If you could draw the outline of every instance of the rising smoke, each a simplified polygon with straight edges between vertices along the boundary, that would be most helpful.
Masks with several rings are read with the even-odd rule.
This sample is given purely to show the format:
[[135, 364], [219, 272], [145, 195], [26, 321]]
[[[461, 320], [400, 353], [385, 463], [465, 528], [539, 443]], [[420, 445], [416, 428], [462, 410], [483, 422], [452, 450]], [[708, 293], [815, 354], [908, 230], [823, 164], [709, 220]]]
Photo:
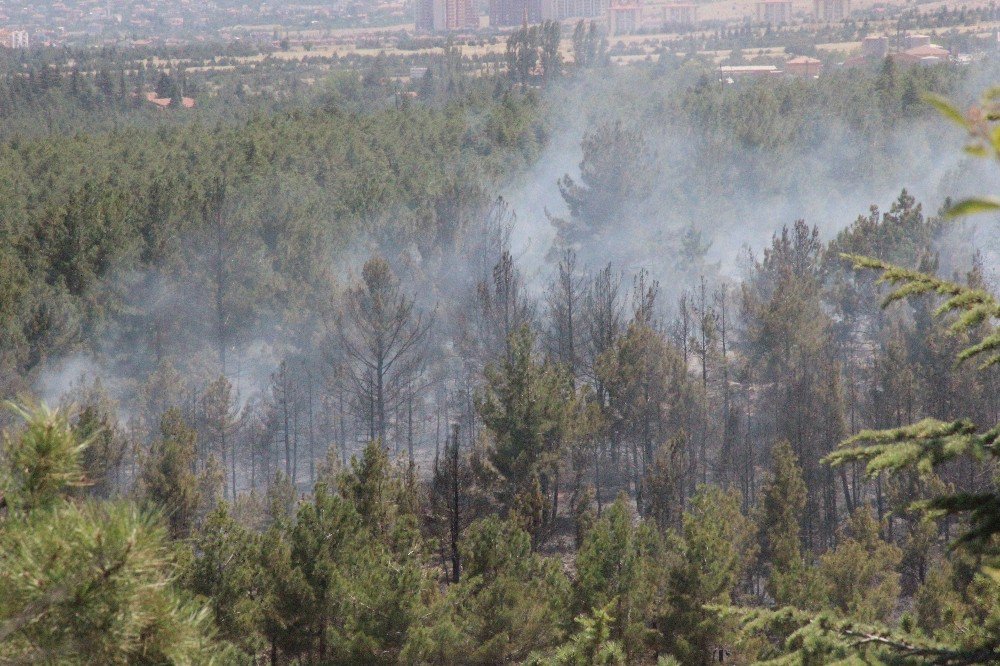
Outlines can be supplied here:
[[[735, 282], [747, 252], [759, 252], [781, 228], [802, 217], [828, 240], [875, 204], [886, 211], [904, 187], [923, 203], [925, 214], [933, 214], [951, 197], [996, 191], [991, 165], [972, 161], [960, 152], [962, 133], [934, 115], [920, 116], [883, 132], [875, 145], [818, 103], [799, 118], [778, 118], [796, 132], [797, 139], [776, 145], [745, 145], [723, 128], [710, 126], [711, 136], [680, 113], [678, 101], [691, 86], [706, 85], [694, 71], [684, 68], [655, 78], [627, 69], [561, 83], [548, 90], [541, 106], [548, 110], [546, 147], [530, 168], [496, 185], [496, 191], [481, 199], [495, 201], [451, 222], [461, 230], [446, 248], [426, 248], [411, 237], [401, 241], [387, 228], [356, 240], [329, 258], [330, 298], [304, 306], [308, 311], [297, 325], [279, 319], [265, 302], [228, 343], [232, 353], [225, 371], [237, 390], [240, 408], [259, 403], [282, 359], [297, 353], [301, 366], [322, 364], [331, 341], [323, 333], [336, 315], [337, 295], [356, 280], [364, 260], [376, 252], [386, 255], [421, 309], [435, 320], [430, 342], [441, 373], [462, 376], [459, 313], [470, 308], [478, 283], [488, 280], [494, 259], [508, 242], [531, 299], [540, 301], [554, 273], [555, 219], [571, 215], [557, 182], [566, 175], [579, 180], [583, 138], [596, 129], [617, 121], [643, 136], [651, 180], [641, 200], [625, 202], [613, 213], [611, 223], [574, 245], [585, 273], [610, 264], [615, 272], [628, 276], [644, 268], [661, 283], [660, 315], [667, 318], [678, 296], [705, 275], [708, 280]], [[141, 317], [114, 325], [90, 351], [53, 361], [38, 375], [37, 394], [52, 404], [96, 381], [117, 401], [123, 421], [136, 418], [138, 390], [156, 373], [169, 374], [160, 361], [168, 356], [189, 387], [208, 384], [219, 372], [207, 307], [180, 278], [158, 274], [126, 277], [117, 288]], [[966, 269], [974, 246], [983, 249], [989, 271], [1000, 267], [996, 219], [984, 219], [962, 230], [941, 266]], [[693, 230], [708, 251], [696, 266], [682, 255], [683, 238]], [[967, 78], [959, 98], [973, 99], [989, 76], [978, 69]], [[425, 422], [418, 436], [425, 450], [437, 433]], [[422, 393], [423, 402], [437, 400], [436, 388]]]

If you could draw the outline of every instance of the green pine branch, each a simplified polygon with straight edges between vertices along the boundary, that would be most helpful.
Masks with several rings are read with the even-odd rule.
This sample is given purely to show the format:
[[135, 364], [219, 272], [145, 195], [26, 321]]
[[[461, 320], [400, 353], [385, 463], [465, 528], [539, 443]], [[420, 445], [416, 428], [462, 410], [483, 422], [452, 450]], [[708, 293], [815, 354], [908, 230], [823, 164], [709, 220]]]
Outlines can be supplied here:
[[966, 420], [947, 422], [929, 418], [911, 425], [885, 430], [864, 430], [843, 442], [840, 448], [827, 456], [824, 461], [834, 466], [852, 462], [866, 462], [866, 472], [869, 477], [874, 477], [885, 471], [897, 471], [907, 468], [915, 468], [920, 474], [928, 474], [937, 466], [962, 456], [969, 456], [980, 461], [1000, 455], [1000, 425], [985, 433], [977, 433], [976, 425]]
[[[826, 613], [819, 614], [790, 607], [771, 609], [722, 606], [710, 606], [710, 610], [735, 619], [739, 624], [744, 635], [768, 638], [774, 647], [774, 657], [756, 663], [777, 666], [808, 663], [880, 663], [884, 664], [962, 666], [986, 663], [995, 663], [1000, 653], [992, 647], [985, 648], [963, 649], [879, 625], [863, 623]], [[865, 654], [866, 660], [858, 661], [859, 654]]]
[[[935, 276], [901, 267], [876, 259], [857, 255], [843, 254], [843, 258], [852, 262], [856, 269], [867, 269], [881, 271], [878, 283], [886, 283], [896, 287], [883, 301], [883, 307], [915, 295], [934, 294], [947, 297], [935, 312], [937, 316], [952, 313], [959, 315], [949, 328], [954, 334], [971, 330], [984, 323], [1000, 319], [1000, 302], [991, 294], [984, 290], [941, 279]], [[988, 358], [980, 367], [987, 368], [1000, 362], [1000, 331], [993, 331], [978, 343], [964, 349], [958, 356], [959, 363], [985, 354]]]
[[[865, 430], [843, 442], [840, 448], [823, 459], [827, 464], [840, 465], [850, 462], [863, 462], [869, 477], [912, 468], [925, 476], [944, 463], [965, 456], [979, 462], [1000, 457], [1000, 425], [981, 433], [969, 420], [945, 422], [934, 419], [925, 419], [912, 425], [882, 431]], [[881, 271], [878, 281], [895, 287], [884, 300], [884, 306], [911, 296], [934, 294], [946, 298], [935, 312], [936, 316], [957, 314], [949, 329], [954, 333], [967, 332], [1000, 319], [1000, 302], [988, 292], [863, 256], [841, 255], [857, 268]], [[994, 535], [1000, 534], [1000, 497], [997, 493], [977, 494], [958, 493], [914, 504], [913, 508], [940, 514], [968, 514], [969, 527], [954, 544], [968, 546], [977, 551], [987, 551]], [[969, 345], [958, 354], [957, 363], [979, 357], [987, 358], [980, 367], [984, 369], [1000, 363], [1000, 331], [989, 331], [979, 342]], [[995, 575], [997, 570], [987, 565], [986, 572]]]

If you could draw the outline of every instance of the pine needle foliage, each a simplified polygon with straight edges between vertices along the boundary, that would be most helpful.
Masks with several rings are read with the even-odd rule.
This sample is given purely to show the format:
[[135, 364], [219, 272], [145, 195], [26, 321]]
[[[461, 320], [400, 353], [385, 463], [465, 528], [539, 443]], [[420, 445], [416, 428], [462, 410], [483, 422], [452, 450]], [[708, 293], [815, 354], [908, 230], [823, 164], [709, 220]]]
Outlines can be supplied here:
[[[953, 665], [1000, 663], [1000, 634], [993, 630], [955, 644], [945, 644], [899, 630], [827, 613], [820, 614], [788, 607], [775, 610], [716, 607], [719, 613], [738, 618], [744, 636], [765, 637], [769, 645], [758, 664], [932, 664]], [[1000, 423], [987, 429], [967, 418], [949, 422], [928, 418], [910, 425], [886, 430], [864, 430], [841, 443], [840, 448], [823, 459], [828, 464], [864, 463], [868, 477], [912, 471], [929, 477], [937, 467], [961, 457], [982, 465], [1000, 460]], [[952, 334], [978, 339], [957, 352], [956, 364], [977, 360], [982, 372], [1000, 364], [1000, 303], [994, 295], [976, 286], [965, 285], [866, 256], [842, 254], [856, 269], [878, 271], [877, 283], [891, 285], [882, 307], [914, 297], [941, 297], [934, 316], [951, 318], [949, 329]], [[939, 515], [964, 514], [968, 519], [966, 528], [955, 543], [980, 557], [983, 572], [1000, 582], [1000, 495], [994, 487], [993, 492], [945, 494], [912, 506]], [[971, 140], [965, 150], [972, 155], [1000, 159], [1000, 87], [986, 93], [981, 107], [964, 114], [947, 101], [937, 97], [926, 97], [944, 116], [967, 130]], [[946, 211], [949, 218], [1000, 210], [1000, 199], [976, 198], [959, 201]]]
[[[982, 289], [966, 286], [917, 271], [901, 267], [877, 259], [844, 253], [843, 258], [852, 262], [856, 269], [876, 270], [882, 272], [877, 282], [891, 284], [895, 287], [882, 302], [884, 306], [915, 296], [930, 294], [947, 297], [934, 313], [938, 316], [953, 314], [957, 317], [949, 328], [952, 333], [970, 332], [985, 323], [1000, 319], [1000, 305], [995, 296]], [[1000, 331], [994, 330], [986, 334], [981, 341], [962, 350], [957, 361], [962, 362], [981, 356], [986, 357], [979, 368], [984, 370], [1000, 362]]]
[[527, 665], [532, 666], [623, 666], [627, 663], [625, 650], [620, 642], [610, 639], [614, 620], [611, 613], [613, 603], [606, 607], [594, 609], [590, 615], [580, 615], [574, 619], [580, 629], [563, 645], [559, 647], [551, 658], [539, 657], [529, 658]]
[[[950, 422], [929, 418], [910, 425], [886, 430], [864, 430], [843, 442], [840, 449], [827, 456], [826, 461], [833, 465], [864, 461], [868, 476], [875, 477], [884, 472], [896, 472], [915, 468], [921, 475], [929, 475], [937, 466], [965, 456], [980, 463], [1000, 457], [1000, 424], [983, 432], [971, 421], [963, 419]], [[937, 309], [938, 316], [950, 313], [958, 315], [951, 327], [954, 333], [973, 333], [981, 326], [991, 324], [1000, 318], [1000, 306], [995, 297], [984, 290], [968, 287], [872, 259], [847, 255], [859, 269], [873, 269], [882, 271], [880, 281], [899, 286], [886, 297], [885, 305], [916, 295], [937, 294], [947, 298]], [[969, 517], [969, 529], [956, 541], [979, 552], [988, 551], [994, 535], [1000, 533], [1000, 496], [995, 491], [981, 494], [961, 493], [942, 496], [917, 504], [915, 508], [951, 514], [966, 513]], [[988, 358], [980, 367], [984, 370], [1000, 363], [1000, 331], [988, 331], [982, 340], [963, 349], [958, 356], [959, 363], [984, 355]], [[987, 571], [995, 576], [1000, 575], [997, 553]]]
[[936, 664], [942, 666], [970, 666], [974, 664], [996, 663], [998, 652], [988, 647], [959, 650], [926, 638], [887, 628], [883, 625], [864, 623], [827, 613], [818, 614], [789, 607], [777, 609], [712, 607], [719, 613], [737, 619], [744, 635], [765, 636], [770, 640], [770, 647], [755, 663], [770, 666], [798, 666], [803, 664], [900, 666]]
[[[985, 431], [966, 418], [947, 423], [936, 419], [926, 419], [914, 424], [887, 430], [865, 430], [843, 442], [840, 449], [825, 458], [830, 464], [839, 465], [851, 462], [865, 462], [868, 476], [910, 469], [927, 476], [937, 467], [957, 458], [969, 458], [981, 464], [1000, 458], [1000, 423]], [[1000, 330], [995, 325], [1000, 319], [1000, 301], [987, 290], [950, 281], [868, 257], [843, 255], [856, 269], [879, 271], [878, 282], [894, 287], [883, 301], [884, 306], [916, 296], [932, 295], [944, 298], [934, 314], [955, 317], [949, 328], [953, 334], [965, 334], [980, 339], [958, 352], [957, 363], [978, 360], [983, 371], [1000, 364]], [[984, 571], [1000, 581], [1000, 556], [995, 536], [1000, 533], [1000, 494], [995, 491], [978, 494], [960, 493], [940, 496], [915, 507], [947, 514], [968, 514], [969, 526], [956, 543], [988, 557]], [[933, 96], [925, 97], [943, 116], [966, 130], [970, 139], [965, 150], [972, 155], [1000, 160], [1000, 88], [992, 88], [984, 94], [980, 105], [964, 114], [947, 100]], [[993, 199], [966, 199], [952, 206], [948, 213], [952, 218], [1000, 209]]]
[[69, 490], [83, 483], [81, 456], [88, 442], [78, 440], [65, 412], [40, 406], [13, 407], [26, 423], [19, 432], [5, 434], [0, 462], [0, 483], [4, 509], [0, 514], [0, 663], [121, 664], [208, 664], [226, 662], [226, 655], [214, 641], [211, 612], [175, 587], [176, 566], [172, 548], [158, 516], [143, 512], [130, 502], [73, 501]]
[[89, 441], [78, 441], [71, 433], [71, 426], [65, 413], [40, 405], [19, 405], [7, 403], [8, 408], [24, 421], [25, 427], [16, 438], [5, 432], [0, 457], [5, 470], [0, 487], [0, 504], [11, 511], [24, 512], [51, 507], [66, 489], [85, 485], [85, 476], [79, 461]]

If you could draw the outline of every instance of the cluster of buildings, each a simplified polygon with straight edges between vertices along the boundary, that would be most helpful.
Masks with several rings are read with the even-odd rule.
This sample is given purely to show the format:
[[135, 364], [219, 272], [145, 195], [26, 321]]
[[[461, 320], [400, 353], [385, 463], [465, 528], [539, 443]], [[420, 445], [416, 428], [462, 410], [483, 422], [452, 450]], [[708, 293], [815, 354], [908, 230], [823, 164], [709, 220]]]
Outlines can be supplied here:
[[540, 10], [543, 20], [563, 20], [573, 18], [594, 18], [602, 16], [607, 12], [609, 5], [608, 0], [542, 0]]
[[692, 27], [700, 20], [699, 5], [691, 2], [673, 2], [661, 0], [613, 0], [608, 8], [608, 21], [609, 33], [613, 35], [630, 34], [643, 29], [652, 30], [665, 26]]
[[952, 55], [949, 50], [939, 45], [933, 44], [929, 35], [911, 33], [895, 36], [891, 41], [889, 37], [882, 35], [874, 35], [866, 37], [861, 43], [861, 54], [845, 61], [844, 66], [860, 66], [884, 59], [888, 57], [898, 64], [905, 65], [922, 65], [926, 66], [952, 61]]
[[[599, 19], [606, 22], [610, 35], [630, 34], [646, 29], [654, 29], [664, 26], [693, 26], [699, 22], [699, 6], [696, 2], [671, 0], [489, 0], [488, 18], [489, 26], [501, 28], [548, 20]], [[474, 30], [481, 26], [472, 0], [414, 0], [414, 17], [416, 30], [428, 32]], [[757, 0], [752, 6], [752, 18], [758, 22], [777, 26], [791, 23], [793, 19], [793, 0]], [[813, 18], [818, 21], [837, 22], [849, 17], [851, 12], [851, 0], [813, 0]]]
[[283, 26], [324, 29], [343, 27], [344, 23], [365, 24], [405, 23], [410, 17], [409, 5], [403, 0], [270, 0], [264, 3], [240, 0], [0, 0], [0, 25], [16, 26], [28, 34], [31, 43], [56, 45], [110, 43], [133, 39], [154, 38], [167, 43], [177, 43], [208, 39], [216, 35], [233, 34], [266, 27], [271, 35], [276, 28]]
[[839, 22], [849, 17], [851, 12], [850, 0], [814, 0], [813, 5], [813, 17], [819, 21], [834, 22]]
[[[562, 21], [580, 19], [599, 19], [606, 22], [611, 34], [629, 34], [644, 28], [653, 28], [665, 25], [692, 26], [698, 22], [698, 5], [692, 2], [675, 2], [631, 0], [488, 0], [488, 26], [500, 28], [520, 26], [525, 23], [531, 24], [549, 20]], [[414, 0], [414, 21], [416, 30], [428, 32], [472, 30], [480, 27], [479, 17], [475, 14], [472, 0]]]
[[542, 0], [489, 0], [489, 26], [494, 27], [503, 27], [520, 25], [525, 22], [530, 23], [537, 23], [543, 20], [541, 10]]
[[[548, 20], [599, 19], [606, 22], [610, 35], [630, 34], [646, 29], [654, 29], [664, 26], [693, 26], [699, 22], [699, 5], [693, 2], [662, 0], [489, 0], [488, 20], [491, 27], [507, 27]], [[428, 32], [474, 30], [481, 26], [472, 0], [414, 0], [414, 17], [416, 30]], [[793, 19], [793, 0], [757, 0], [753, 6], [753, 17], [757, 22], [776, 26], [791, 23]], [[852, 10], [850, 0], [813, 0], [813, 16], [817, 21], [836, 22], [847, 18]]]
[[821, 60], [807, 56], [798, 56], [790, 59], [784, 63], [782, 67], [775, 65], [737, 65], [721, 66], [716, 69], [721, 81], [731, 83], [739, 79], [781, 76], [790, 76], [804, 78], [815, 78], [823, 71], [823, 64]]
[[771, 25], [778, 25], [790, 22], [792, 17], [792, 0], [761, 0], [756, 3], [756, 9], [755, 16], [757, 21]]
[[[893, 48], [888, 37], [880, 35], [869, 36], [863, 40], [860, 55], [848, 59], [839, 66], [843, 67], [873, 66], [888, 57], [898, 64], [908, 66], [920, 65], [927, 66], [954, 60], [951, 53], [947, 49], [932, 43], [929, 36], [921, 34], [898, 35], [894, 40], [897, 47]], [[783, 66], [773, 65], [731, 65], [718, 67], [717, 72], [721, 81], [731, 83], [740, 79], [779, 76], [792, 76], [806, 78], [818, 77], [823, 70], [823, 61], [807, 56], [797, 56], [786, 61]]]
[[[485, 26], [501, 29], [546, 21], [598, 20], [606, 27], [608, 35], [625, 35], [662, 28], [696, 26], [701, 20], [699, 3], [689, 0], [273, 0], [252, 3], [242, 0], [15, 0], [0, 0], [0, 31], [0, 48], [25, 49], [33, 45], [61, 45], [73, 43], [117, 43], [150, 44], [152, 39], [167, 44], [216, 39], [273, 44], [282, 43], [281, 32], [290, 28], [295, 31], [288, 43], [322, 44], [324, 40], [351, 39], [331, 29], [345, 25], [402, 26], [411, 21], [419, 32], [474, 32]], [[930, 64], [951, 59], [951, 54], [922, 35], [866, 38], [860, 56], [847, 62], [847, 66], [890, 56], [902, 63]], [[793, 16], [793, 0], [754, 0], [746, 5], [756, 23], [783, 25], [802, 18], [801, 12]], [[851, 0], [812, 0], [812, 16], [816, 21], [837, 22], [851, 16]], [[814, 76], [819, 62], [793, 60], [784, 64], [783, 74]], [[769, 71], [737, 70], [725, 72], [726, 77], [770, 75]]]
[[[548, 20], [588, 19], [604, 17], [608, 12], [610, 0], [489, 0], [488, 9], [489, 26], [502, 28], [537, 23]], [[480, 19], [472, 0], [414, 0], [414, 23], [417, 31], [432, 32], [474, 30], [480, 28]]]
[[[607, 20], [610, 34], [627, 34], [636, 32], [642, 29], [652, 29], [666, 25], [679, 26], [692, 26], [699, 22], [699, 6], [691, 2], [667, 2], [658, 0], [612, 0], [608, 8]], [[776, 26], [792, 23], [793, 17], [793, 0], [757, 0], [753, 5], [752, 18], [758, 23]], [[818, 21], [831, 22], [841, 21], [849, 16], [851, 11], [850, 0], [813, 0], [813, 18]]]

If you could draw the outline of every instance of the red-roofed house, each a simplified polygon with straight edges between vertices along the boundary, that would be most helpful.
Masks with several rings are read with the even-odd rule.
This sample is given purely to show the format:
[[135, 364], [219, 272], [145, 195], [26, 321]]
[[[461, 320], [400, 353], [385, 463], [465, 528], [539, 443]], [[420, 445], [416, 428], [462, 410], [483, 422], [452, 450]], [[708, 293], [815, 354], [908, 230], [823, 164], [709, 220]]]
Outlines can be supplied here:
[[822, 70], [823, 64], [821, 60], [806, 56], [799, 56], [788, 60], [785, 64], [785, 71], [790, 75], [810, 78], [818, 76]]
[[928, 44], [908, 49], [892, 56], [895, 61], [901, 64], [936, 64], [940, 62], [949, 62], [952, 56], [948, 50], [938, 45]]

